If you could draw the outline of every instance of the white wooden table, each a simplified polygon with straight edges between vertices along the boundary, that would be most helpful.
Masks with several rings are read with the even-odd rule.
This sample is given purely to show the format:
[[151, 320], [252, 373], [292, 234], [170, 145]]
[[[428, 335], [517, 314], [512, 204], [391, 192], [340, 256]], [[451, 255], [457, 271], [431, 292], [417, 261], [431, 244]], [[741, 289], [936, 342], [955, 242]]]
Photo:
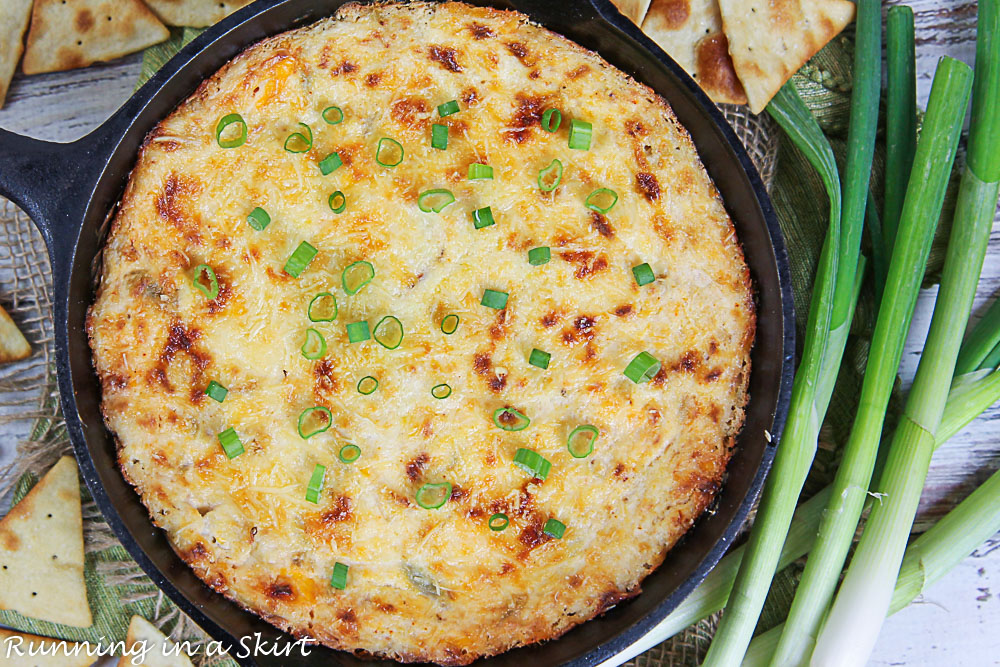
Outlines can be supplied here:
[[[1000, 665], [1000, 533], [926, 593], [922, 600], [887, 620], [871, 665], [946, 665], [950, 667]], [[83, 135], [109, 116], [132, 92], [139, 73], [140, 57], [132, 56], [107, 64], [70, 72], [16, 79], [0, 116], [0, 127], [46, 140], [69, 141]], [[921, 505], [917, 528], [925, 527], [952, 507], [1000, 466], [1000, 408], [994, 408], [940, 449], [934, 459]], [[937, 57], [947, 54], [970, 63], [974, 62], [975, 17], [976, 2], [968, 0], [911, 0], [917, 16], [918, 96], [922, 106], [926, 101]], [[936, 290], [922, 292], [901, 368], [904, 386], [912, 380], [933, 307]], [[974, 312], [981, 312], [994, 294], [1000, 293], [1000, 215], [994, 228]], [[13, 454], [12, 432], [0, 432], [0, 466]]]

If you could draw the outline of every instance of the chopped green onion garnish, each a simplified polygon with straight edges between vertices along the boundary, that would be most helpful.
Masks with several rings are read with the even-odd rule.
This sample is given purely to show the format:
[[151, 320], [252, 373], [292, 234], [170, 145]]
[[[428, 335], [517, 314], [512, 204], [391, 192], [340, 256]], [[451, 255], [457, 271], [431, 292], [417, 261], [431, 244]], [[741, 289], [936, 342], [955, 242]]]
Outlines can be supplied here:
[[440, 117], [445, 117], [461, 111], [457, 100], [452, 100], [438, 106], [437, 109]]
[[547, 132], [552, 133], [557, 131], [561, 124], [562, 116], [561, 112], [558, 109], [550, 108], [543, 113], [541, 120], [541, 128]]
[[590, 209], [602, 213], [606, 213], [610, 211], [618, 201], [618, 194], [613, 190], [606, 188], [600, 188], [591, 193], [585, 201], [585, 206]]
[[399, 319], [390, 315], [382, 318], [376, 325], [374, 332], [374, 337], [377, 343], [390, 350], [398, 348], [402, 341], [404, 336], [404, 332], [403, 327]]
[[218, 434], [218, 439], [228, 459], [232, 459], [244, 453], [245, 449], [241, 441], [234, 428], [231, 427]]
[[509, 525], [510, 521], [507, 515], [503, 513], [496, 513], [488, 518], [488, 525], [491, 531], [497, 532], [505, 530]]
[[455, 314], [449, 314], [442, 319], [440, 329], [446, 335], [451, 335], [457, 330], [460, 320], [459, 316]]
[[444, 505], [450, 497], [452, 492], [452, 485], [448, 482], [443, 482], [439, 483], [429, 483], [425, 484], [418, 489], [415, 495], [415, 500], [420, 507], [426, 509], [435, 509]]
[[335, 213], [340, 214], [346, 209], [347, 203], [346, 197], [343, 192], [338, 190], [331, 194], [328, 199], [329, 208]]
[[247, 217], [247, 222], [252, 228], [258, 231], [264, 230], [270, 223], [271, 219], [268, 213], [262, 207], [256, 207]]
[[551, 463], [535, 451], [525, 448], [519, 448], [516, 452], [513, 461], [513, 463], [533, 477], [543, 480], [546, 479], [551, 469]]
[[481, 300], [481, 305], [497, 310], [501, 310], [505, 308], [509, 298], [509, 294], [505, 292], [490, 289], [486, 289]]
[[329, 175], [338, 169], [344, 164], [338, 152], [334, 151], [321, 160], [318, 165], [323, 175]]
[[528, 427], [530, 420], [526, 415], [513, 408], [499, 408], [493, 412], [493, 421], [496, 426], [506, 431], [521, 431]]
[[421, 211], [439, 213], [456, 200], [452, 192], [446, 189], [432, 189], [421, 193], [418, 198], [418, 206]]
[[576, 119], [571, 119], [570, 124], [570, 129], [568, 142], [569, 148], [579, 150], [589, 150], [591, 145], [592, 131], [592, 124], [587, 122]]
[[[245, 144], [247, 137], [247, 126], [241, 115], [237, 113], [232, 113], [222, 117], [218, 122], [216, 129], [216, 137], [218, 145], [224, 149], [229, 149], [239, 147]], [[234, 133], [229, 132], [230, 138], [223, 139], [222, 135], [228, 127], [235, 124], [239, 125], [239, 134], [235, 136], [230, 136]]]
[[661, 363], [657, 359], [647, 352], [643, 351], [636, 355], [628, 365], [624, 371], [624, 373], [629, 379], [638, 384], [644, 383], [652, 379], [660, 371]]
[[350, 343], [362, 342], [370, 339], [371, 337], [369, 326], [367, 321], [360, 321], [352, 323], [346, 325], [347, 334]]
[[591, 425], [582, 425], [573, 429], [569, 435], [567, 441], [567, 448], [571, 455], [576, 458], [584, 458], [588, 456], [592, 453], [595, 443], [599, 434], [599, 430], [595, 427]]
[[560, 160], [554, 158], [549, 165], [539, 171], [537, 179], [538, 186], [541, 190], [546, 192], [554, 190], [560, 184], [563, 173], [563, 166]]
[[341, 123], [343, 121], [344, 117], [343, 111], [337, 106], [330, 106], [322, 111], [322, 117], [327, 124], [334, 125]]
[[549, 518], [544, 525], [543, 533], [555, 539], [561, 539], [565, 533], [566, 527], [563, 523], [555, 519]]
[[345, 444], [340, 450], [337, 457], [344, 463], [353, 463], [361, 456], [361, 450], [357, 445], [351, 444]]
[[208, 385], [204, 393], [217, 402], [222, 403], [225, 399], [228, 393], [228, 389], [213, 379]]
[[337, 562], [334, 567], [330, 582], [331, 586], [340, 590], [345, 590], [346, 588], [349, 569], [347, 565], [340, 562]]
[[294, 153], [303, 153], [307, 152], [311, 149], [313, 137], [311, 129], [307, 124], [299, 122], [299, 125], [305, 128], [306, 134], [299, 132], [293, 133], [287, 137], [283, 147], [287, 152]]
[[551, 252], [549, 247], [545, 246], [542, 246], [531, 249], [528, 253], [528, 260], [531, 265], [536, 266], [547, 264], [551, 258]]
[[487, 206], [476, 210], [472, 212], [472, 217], [475, 229], [481, 229], [495, 224], [495, 220], [492, 213], [491, 207]]
[[298, 419], [298, 433], [303, 439], [307, 439], [313, 436], [328, 430], [332, 424], [332, 413], [328, 408], [321, 406], [308, 408], [301, 413]]
[[448, 146], [449, 136], [449, 130], [448, 126], [440, 124], [432, 124], [432, 139], [431, 144], [433, 148], [440, 150], [446, 150]]
[[329, 322], [335, 320], [338, 315], [338, 307], [335, 295], [328, 292], [322, 292], [313, 297], [308, 306], [308, 317], [311, 322]]
[[203, 293], [207, 297], [214, 300], [218, 296], [219, 290], [219, 285], [217, 277], [213, 269], [206, 264], [201, 264], [196, 267], [194, 271], [193, 286]]
[[307, 487], [306, 500], [315, 504], [319, 504], [319, 496], [324, 484], [326, 469], [322, 464], [316, 464]]
[[637, 285], [642, 286], [651, 283], [655, 281], [655, 276], [653, 271], [648, 263], [643, 263], [632, 268], [632, 272]]
[[371, 376], [365, 376], [358, 381], [357, 388], [358, 392], [364, 395], [369, 395], [373, 393], [378, 389], [379, 383], [375, 377]]
[[443, 383], [435, 386], [431, 389], [431, 395], [436, 399], [444, 399], [449, 397], [452, 393], [452, 389], [447, 383]]
[[550, 362], [551, 354], [535, 348], [530, 353], [528, 361], [530, 365], [543, 369], [547, 369]]
[[383, 137], [378, 143], [376, 153], [376, 161], [380, 166], [387, 167], [393, 167], [397, 166], [403, 161], [405, 153], [404, 149], [401, 143], [394, 139], [387, 137]]
[[478, 163], [471, 163], [468, 168], [468, 180], [493, 180], [493, 168], [489, 165]]
[[348, 295], [353, 295], [357, 293], [374, 278], [375, 273], [373, 265], [369, 262], [363, 260], [354, 262], [346, 267], [342, 273], [342, 282], [343, 288]]
[[323, 357], [327, 350], [327, 345], [325, 339], [320, 332], [312, 328], [306, 329], [306, 339], [300, 349], [301, 353], [306, 359], [315, 360]]
[[283, 269], [285, 273], [295, 278], [299, 276], [311, 262], [318, 253], [317, 249], [307, 242], [302, 241], [286, 262]]

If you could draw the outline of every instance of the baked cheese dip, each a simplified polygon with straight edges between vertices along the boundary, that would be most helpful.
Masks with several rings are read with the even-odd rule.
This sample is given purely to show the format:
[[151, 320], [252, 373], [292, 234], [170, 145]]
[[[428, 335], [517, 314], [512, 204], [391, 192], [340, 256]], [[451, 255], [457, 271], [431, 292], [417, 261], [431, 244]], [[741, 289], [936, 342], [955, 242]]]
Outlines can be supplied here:
[[687, 134], [665, 101], [594, 54], [518, 14], [455, 3], [347, 4], [329, 19], [264, 40], [245, 51], [207, 81], [149, 135], [110, 229], [99, 289], [87, 323], [108, 426], [117, 437], [121, 468], [178, 553], [210, 587], [286, 631], [342, 650], [452, 666], [559, 635], [630, 597], [714, 498], [742, 423], [755, 323], [751, 281], [733, 225]]

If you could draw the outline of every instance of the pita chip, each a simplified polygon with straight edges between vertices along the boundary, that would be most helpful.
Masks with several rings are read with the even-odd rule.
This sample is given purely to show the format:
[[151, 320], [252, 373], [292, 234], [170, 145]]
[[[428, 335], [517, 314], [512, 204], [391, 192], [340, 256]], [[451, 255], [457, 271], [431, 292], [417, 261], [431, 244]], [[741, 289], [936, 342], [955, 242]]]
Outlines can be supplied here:
[[745, 93], [729, 55], [727, 37], [723, 32], [718, 0], [652, 0], [641, 27], [643, 31], [677, 62], [700, 86], [714, 102], [740, 104], [748, 102]]
[[[20, 633], [0, 628], [0, 667], [87, 667], [95, 661], [95, 657], [88, 654], [87, 645], [64, 640], [52, 639], [35, 635]], [[33, 651], [36, 655], [29, 655], [29, 651]]]
[[[0, 306], [0, 364], [7, 363], [27, 358], [31, 353], [30, 345], [6, 311]], [[2, 102], [2, 95], [0, 95], [0, 102]]]
[[782, 85], [816, 53], [853, 20], [856, 5], [848, 0], [785, 0], [780, 3], [769, 0], [720, 0], [723, 27], [729, 41], [729, 49], [737, 74], [745, 89], [753, 113], [760, 113]]
[[62, 71], [86, 66], [95, 62], [110, 60], [138, 51], [168, 38], [170, 32], [140, 0], [35, 0], [22, 68], [26, 74]]
[[119, 660], [118, 667], [194, 667], [191, 661], [182, 651], [151, 623], [145, 619], [136, 615], [131, 618], [125, 643], [127, 654]]
[[221, 20], [235, 11], [249, 4], [253, 0], [146, 0], [146, 3], [162, 21], [168, 25], [191, 27], [207, 27]]
[[32, 0], [0, 0], [0, 108], [2, 108], [7, 91], [23, 49], [23, 39], [31, 12]]
[[624, 15], [637, 25], [641, 26], [650, 4], [650, 0], [612, 0], [612, 2], [619, 10]]
[[90, 627], [92, 623], [84, 579], [84, 550], [79, 483], [75, 459], [67, 456], [62, 458], [0, 522], [0, 609], [8, 609], [36, 619], [77, 627]]

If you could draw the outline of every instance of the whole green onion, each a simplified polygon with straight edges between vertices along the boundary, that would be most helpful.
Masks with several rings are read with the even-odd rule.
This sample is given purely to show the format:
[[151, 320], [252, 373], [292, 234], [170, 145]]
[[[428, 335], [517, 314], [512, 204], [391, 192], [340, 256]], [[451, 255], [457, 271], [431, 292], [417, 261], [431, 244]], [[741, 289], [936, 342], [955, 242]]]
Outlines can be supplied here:
[[894, 243], [907, 186], [906, 176], [910, 174], [916, 146], [917, 124], [914, 19], [913, 11], [909, 6], [899, 5], [888, 9], [886, 30], [887, 46], [886, 50], [887, 72], [886, 148], [886, 175], [882, 224], [883, 228], [883, 239], [887, 252], [891, 254]]

